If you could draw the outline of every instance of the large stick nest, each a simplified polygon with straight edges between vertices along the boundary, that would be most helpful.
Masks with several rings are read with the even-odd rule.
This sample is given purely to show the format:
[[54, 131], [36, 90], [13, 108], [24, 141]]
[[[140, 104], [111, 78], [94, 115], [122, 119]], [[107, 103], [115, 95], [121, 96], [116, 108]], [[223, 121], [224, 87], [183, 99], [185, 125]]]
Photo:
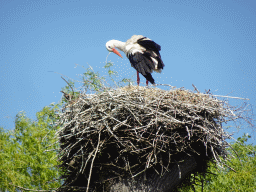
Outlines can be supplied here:
[[71, 104], [65, 108], [60, 116], [59, 124], [61, 127], [58, 132], [61, 149], [60, 150], [60, 156], [61, 166], [65, 172], [64, 176], [65, 180], [63, 187], [78, 186], [100, 191], [105, 184], [105, 191], [107, 185], [117, 178], [135, 178], [148, 170], [153, 169], [160, 176], [164, 175], [172, 163], [176, 163], [181, 160], [183, 155], [193, 155], [196, 159], [199, 166], [195, 167], [194, 172], [205, 172], [209, 161], [221, 161], [219, 157], [225, 157], [227, 142], [225, 141], [228, 136], [223, 130], [221, 123], [234, 116], [233, 112], [224, 106], [223, 102], [215, 98], [208, 94], [194, 93], [186, 90], [176, 89], [167, 91], [156, 88], [130, 87], [126, 87], [115, 90], [110, 90], [97, 94], [90, 95], [82, 94]]

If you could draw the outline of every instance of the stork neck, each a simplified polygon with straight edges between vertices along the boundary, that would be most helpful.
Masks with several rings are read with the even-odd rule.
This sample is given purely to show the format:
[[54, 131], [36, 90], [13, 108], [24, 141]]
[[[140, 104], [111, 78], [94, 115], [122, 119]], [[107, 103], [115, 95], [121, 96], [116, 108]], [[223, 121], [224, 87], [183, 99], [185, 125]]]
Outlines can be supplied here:
[[120, 41], [116, 40], [112, 40], [114, 41], [113, 44], [115, 47], [124, 52], [126, 52], [125, 49], [125, 42]]

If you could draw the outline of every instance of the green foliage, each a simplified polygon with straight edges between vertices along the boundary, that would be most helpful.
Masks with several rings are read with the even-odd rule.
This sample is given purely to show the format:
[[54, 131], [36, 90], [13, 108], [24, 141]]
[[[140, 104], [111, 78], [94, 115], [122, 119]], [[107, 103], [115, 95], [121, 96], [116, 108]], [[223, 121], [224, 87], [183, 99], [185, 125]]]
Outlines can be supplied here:
[[129, 83], [129, 86], [132, 81], [131, 79], [125, 78], [122, 80], [122, 82], [127, 83]]
[[60, 90], [62, 90], [61, 92], [65, 94], [63, 98], [62, 96], [62, 100], [60, 104], [61, 105], [65, 103], [65, 104], [71, 102], [69, 101], [74, 100], [78, 98], [80, 94], [78, 91], [74, 91], [75, 87], [75, 82], [70, 80], [67, 81], [63, 78], [67, 83], [67, 85]]
[[15, 122], [15, 131], [5, 131], [2, 127], [0, 130], [0, 169], [1, 173], [0, 178], [0, 191], [17, 191], [19, 187], [30, 189], [35, 189], [39, 190], [42, 189], [46, 190], [60, 186], [60, 181], [56, 179], [60, 174], [57, 168], [57, 162], [56, 153], [53, 149], [57, 148], [56, 140], [54, 137], [57, 127], [53, 126], [56, 119], [54, 110], [55, 110], [57, 106], [43, 107], [43, 110], [37, 113], [37, 120], [33, 121], [26, 117], [24, 111], [17, 114]]
[[[103, 67], [106, 69], [108, 69], [108, 73], [111, 78], [114, 74], [115, 77], [117, 74], [117, 72], [112, 70], [111, 69], [112, 65], [113, 67], [113, 63], [110, 62], [106, 63], [107, 64]], [[112, 77], [112, 79], [113, 79], [113, 78]]]
[[244, 135], [242, 138], [238, 138], [237, 142], [231, 144], [233, 150], [229, 148], [229, 151], [234, 158], [231, 159], [227, 164], [227, 165], [235, 170], [235, 172], [229, 168], [219, 169], [221, 168], [216, 167], [216, 164], [211, 164], [208, 171], [214, 174], [207, 174], [206, 178], [196, 176], [198, 181], [195, 187], [196, 191], [201, 191], [202, 187], [201, 184], [201, 180], [204, 180], [203, 184], [204, 184], [203, 188], [205, 192], [210, 191], [230, 191], [234, 192], [238, 191], [249, 192], [254, 192], [256, 189], [256, 146], [251, 144], [245, 144], [248, 140], [249, 136]]
[[[104, 77], [100, 76], [99, 72], [94, 72], [93, 68], [90, 65], [86, 70], [83, 77], [84, 87], [84, 88], [89, 89], [93, 91], [99, 92], [103, 90], [106, 90], [106, 81], [111, 86], [115, 85], [120, 87], [124, 85], [130, 84], [133, 81], [130, 79], [125, 78], [120, 82], [115, 81], [116, 76], [117, 78], [118, 73], [110, 68], [113, 66], [113, 63], [109, 62], [108, 61], [104, 67], [107, 71], [109, 76], [109, 80]], [[112, 83], [114, 84], [111, 84]]]
[[91, 89], [97, 92], [103, 89], [104, 87], [102, 81], [106, 80], [105, 79], [104, 77], [100, 77], [99, 73], [98, 72], [94, 72], [93, 68], [91, 66], [85, 70], [87, 71], [85, 72], [83, 77], [84, 87], [87, 89]]

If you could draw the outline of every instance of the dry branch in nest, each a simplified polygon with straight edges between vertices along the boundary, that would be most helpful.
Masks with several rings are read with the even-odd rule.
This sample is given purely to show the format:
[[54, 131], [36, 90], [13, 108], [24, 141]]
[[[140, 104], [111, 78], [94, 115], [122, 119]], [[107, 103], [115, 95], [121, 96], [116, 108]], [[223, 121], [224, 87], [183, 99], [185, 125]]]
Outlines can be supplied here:
[[[82, 94], [73, 104], [63, 109], [59, 122], [60, 127], [58, 134], [61, 149], [59, 154], [62, 168], [65, 172], [65, 181], [62, 187], [61, 191], [100, 191], [114, 191], [117, 184], [129, 185], [127, 191], [169, 191], [190, 173], [205, 173], [209, 161], [221, 162], [220, 156], [225, 157], [227, 144], [226, 139], [230, 136], [223, 131], [222, 123], [237, 118], [235, 114], [228, 108], [224, 106], [223, 102], [207, 94], [195, 93], [186, 90], [176, 89], [168, 91], [154, 88], [137, 87], [126, 87], [108, 91], [93, 95]], [[174, 169], [178, 169], [176, 181], [168, 179], [170, 175], [175, 174]], [[164, 187], [160, 183], [156, 187], [154, 181], [163, 182], [157, 178], [165, 178]], [[138, 186], [143, 186], [143, 189], [138, 189]]]

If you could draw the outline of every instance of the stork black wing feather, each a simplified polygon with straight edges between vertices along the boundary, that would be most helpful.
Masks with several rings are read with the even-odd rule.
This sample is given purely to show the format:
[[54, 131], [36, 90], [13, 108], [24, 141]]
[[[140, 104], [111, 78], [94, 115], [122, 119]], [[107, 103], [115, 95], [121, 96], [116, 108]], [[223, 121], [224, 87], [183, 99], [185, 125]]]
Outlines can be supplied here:
[[145, 37], [138, 39], [137, 42], [138, 44], [146, 48], [147, 49], [155, 51], [158, 55], [160, 50], [161, 50], [161, 46], [154, 42], [155, 41], [150, 40]]
[[151, 40], [146, 38], [147, 37], [144, 37], [137, 40], [138, 45], [139, 44], [145, 48], [147, 50], [144, 53], [144, 55], [148, 57], [148, 58], [152, 57], [156, 59], [158, 62], [157, 70], [158, 69], [163, 69], [165, 65], [164, 64], [161, 58], [161, 56], [159, 52], [161, 50], [161, 46], [156, 43], [155, 42]]
[[146, 56], [141, 53], [138, 52], [133, 54], [128, 55], [128, 59], [129, 59], [132, 66], [134, 68], [140, 73], [150, 82], [153, 84], [154, 84], [154, 80], [151, 74], [154, 68], [154, 64], [151, 59], [150, 59]]

